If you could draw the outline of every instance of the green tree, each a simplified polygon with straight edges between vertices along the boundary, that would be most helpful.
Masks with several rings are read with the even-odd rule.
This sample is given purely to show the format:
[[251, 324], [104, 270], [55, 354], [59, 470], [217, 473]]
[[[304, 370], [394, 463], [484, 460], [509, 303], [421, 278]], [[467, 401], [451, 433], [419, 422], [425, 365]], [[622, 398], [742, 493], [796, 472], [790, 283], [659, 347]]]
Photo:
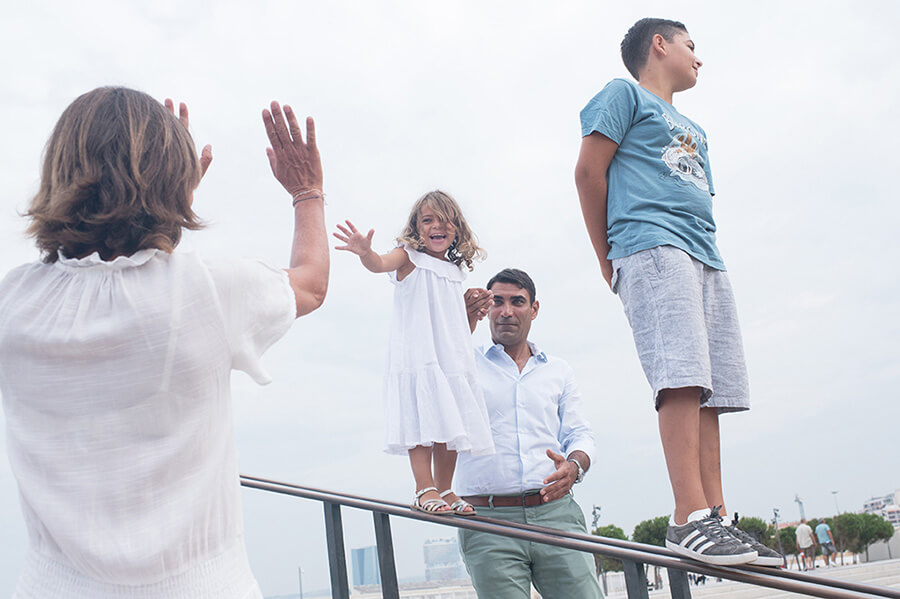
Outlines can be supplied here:
[[660, 546], [665, 546], [666, 532], [669, 520], [669, 516], [662, 516], [643, 521], [636, 525], [631, 539], [635, 542]]
[[788, 526], [778, 530], [778, 536], [784, 549], [785, 554], [798, 554], [798, 549], [796, 541], [796, 527]]
[[754, 517], [741, 517], [738, 522], [737, 527], [752, 536], [758, 541], [766, 545], [771, 542], [774, 529], [766, 524], [764, 520]]
[[846, 550], [855, 553], [861, 553], [865, 547], [861, 542], [862, 522], [858, 514], [848, 513], [844, 513], [835, 517], [831, 526], [833, 534], [837, 543], [837, 548], [842, 551]]
[[[621, 560], [606, 557], [598, 554], [594, 554], [595, 561], [598, 572], [619, 571], [623, 569]], [[627, 536], [622, 529], [614, 525], [610, 525], [600, 526], [591, 533], [601, 537], [624, 540], [628, 540]]]
[[865, 513], [857, 515], [860, 517], [860, 541], [863, 546], [866, 553], [866, 560], [869, 561], [868, 549], [870, 545], [878, 541], [888, 540], [893, 536], [894, 532], [893, 525], [881, 516], [874, 514]]

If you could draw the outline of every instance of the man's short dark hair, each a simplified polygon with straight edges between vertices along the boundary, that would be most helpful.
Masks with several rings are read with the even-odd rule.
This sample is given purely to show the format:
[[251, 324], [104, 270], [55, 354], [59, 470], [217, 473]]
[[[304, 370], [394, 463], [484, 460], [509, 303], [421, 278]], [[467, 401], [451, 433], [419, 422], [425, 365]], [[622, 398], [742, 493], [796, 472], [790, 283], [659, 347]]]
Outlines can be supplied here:
[[634, 78], [639, 80], [639, 71], [647, 64], [651, 42], [654, 35], [659, 34], [670, 43], [676, 34], [687, 32], [685, 25], [678, 21], [656, 18], [643, 18], [635, 23], [627, 32], [621, 43], [621, 53], [624, 64]]
[[530, 297], [530, 302], [533, 304], [536, 299], [536, 291], [534, 282], [528, 274], [521, 270], [512, 268], [507, 268], [502, 270], [491, 278], [486, 285], [489, 291], [495, 283], [503, 283], [514, 284], [527, 291]]

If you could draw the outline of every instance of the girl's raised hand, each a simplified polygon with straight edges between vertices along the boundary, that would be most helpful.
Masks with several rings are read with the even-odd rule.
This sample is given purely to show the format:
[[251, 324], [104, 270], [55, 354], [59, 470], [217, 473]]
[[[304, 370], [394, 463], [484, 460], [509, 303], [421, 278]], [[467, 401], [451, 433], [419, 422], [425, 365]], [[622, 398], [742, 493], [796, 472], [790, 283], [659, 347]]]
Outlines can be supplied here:
[[349, 251], [359, 256], [363, 256], [371, 251], [371, 244], [374, 233], [374, 229], [370, 229], [367, 235], [361, 234], [352, 223], [350, 220], [345, 220], [347, 227], [337, 223], [337, 227], [341, 233], [335, 232], [332, 234], [346, 245], [340, 246], [335, 246], [335, 250], [340, 250]]

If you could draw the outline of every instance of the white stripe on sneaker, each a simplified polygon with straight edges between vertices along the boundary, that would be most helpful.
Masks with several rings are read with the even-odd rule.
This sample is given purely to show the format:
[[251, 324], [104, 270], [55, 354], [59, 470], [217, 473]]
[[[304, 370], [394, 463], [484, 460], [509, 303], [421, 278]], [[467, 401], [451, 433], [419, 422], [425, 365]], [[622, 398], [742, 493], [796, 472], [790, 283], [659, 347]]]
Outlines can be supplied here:
[[701, 539], [705, 538], [699, 530], [695, 529], [680, 542], [679, 544], [687, 548], [691, 548], [691, 544], [696, 540]]
[[695, 549], [696, 552], [701, 554], [705, 553], [706, 550], [715, 545], [715, 544], [716, 543], [711, 540], [707, 540], [707, 541]]

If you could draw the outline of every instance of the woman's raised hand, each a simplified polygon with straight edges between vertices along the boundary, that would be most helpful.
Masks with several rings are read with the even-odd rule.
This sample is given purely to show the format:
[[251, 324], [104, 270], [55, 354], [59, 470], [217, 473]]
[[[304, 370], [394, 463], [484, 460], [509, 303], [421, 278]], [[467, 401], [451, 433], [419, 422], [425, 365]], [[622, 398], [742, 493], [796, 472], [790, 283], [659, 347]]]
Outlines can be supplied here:
[[[211, 145], [207, 144], [202, 148], [200, 156], [201, 178], [205, 175], [213, 159]], [[189, 115], [187, 105], [182, 101], [179, 105], [179, 111], [178, 118], [185, 128], [189, 130]], [[174, 103], [171, 98], [166, 98], [164, 102], [164, 106], [171, 114], [175, 115]]]
[[332, 233], [335, 237], [342, 241], [346, 245], [334, 247], [339, 250], [349, 251], [359, 256], [363, 256], [371, 251], [371, 244], [374, 233], [374, 229], [370, 229], [367, 235], [361, 234], [352, 223], [350, 220], [345, 220], [347, 227], [337, 223], [337, 227], [342, 233]]
[[307, 199], [311, 191], [322, 192], [323, 178], [320, 156], [316, 144], [315, 124], [311, 117], [306, 118], [306, 142], [304, 143], [301, 131], [295, 115], [290, 106], [285, 105], [283, 112], [278, 102], [272, 101], [271, 110], [265, 109], [262, 113], [265, 129], [271, 145], [266, 151], [274, 176], [296, 200]]

